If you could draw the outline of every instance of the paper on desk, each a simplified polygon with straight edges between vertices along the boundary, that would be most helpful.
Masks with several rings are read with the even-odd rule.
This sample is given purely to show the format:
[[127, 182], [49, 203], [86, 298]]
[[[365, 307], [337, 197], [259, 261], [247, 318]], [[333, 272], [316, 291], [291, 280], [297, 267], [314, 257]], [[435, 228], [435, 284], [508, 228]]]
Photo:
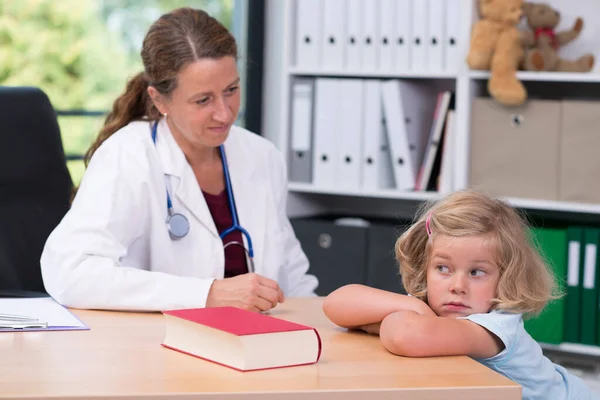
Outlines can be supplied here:
[[[0, 298], [0, 314], [7, 314], [34, 317], [41, 321], [47, 322], [49, 327], [45, 330], [82, 329], [90, 329], [68, 310], [50, 297], [39, 297], [37, 298]], [[36, 328], [31, 330], [38, 330]]]

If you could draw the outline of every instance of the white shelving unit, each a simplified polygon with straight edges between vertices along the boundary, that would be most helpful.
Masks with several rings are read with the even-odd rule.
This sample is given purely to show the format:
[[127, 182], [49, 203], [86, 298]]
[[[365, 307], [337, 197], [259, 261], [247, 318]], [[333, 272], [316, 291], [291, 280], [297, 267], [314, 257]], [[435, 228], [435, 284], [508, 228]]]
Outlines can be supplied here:
[[[296, 0], [270, 0], [267, 4], [270, 22], [267, 35], [267, 61], [265, 98], [264, 134], [275, 143], [287, 157], [290, 138], [289, 118], [290, 90], [292, 80], [297, 77], [327, 77], [397, 79], [416, 79], [443, 82], [452, 86], [455, 92], [456, 130], [454, 146], [454, 190], [469, 188], [469, 159], [470, 127], [472, 103], [476, 96], [487, 96], [486, 88], [489, 71], [471, 71], [464, 62], [460, 63], [454, 71], [429, 72], [425, 71], [364, 71], [350, 66], [338, 69], [324, 68], [305, 68], [296, 66], [294, 61]], [[415, 203], [436, 198], [439, 194], [428, 192], [403, 192], [392, 190], [381, 190], [371, 191], [338, 189], [334, 187], [319, 187], [309, 184], [291, 182], [289, 186], [291, 199], [300, 195], [302, 204], [315, 203], [312, 208], [335, 213], [341, 209], [348, 211], [347, 203], [351, 198], [365, 199], [371, 205], [367, 211], [357, 199], [350, 201], [355, 205], [357, 214], [387, 214], [372, 205], [379, 199], [383, 202], [397, 201], [398, 207], [402, 208], [402, 203], [411, 203], [407, 210], [414, 210]], [[581, 36], [560, 52], [563, 56], [573, 59], [587, 52], [595, 52], [600, 42], [600, 28], [594, 26], [593, 16], [600, 16], [600, 4], [595, 0], [582, 0], [575, 2], [564, 0], [551, 0], [547, 2], [560, 11], [563, 19], [558, 30], [570, 27], [577, 16], [582, 16], [586, 22]], [[600, 61], [590, 73], [519, 72], [518, 77], [525, 83], [554, 85], [561, 84], [600, 84]], [[590, 204], [515, 198], [506, 198], [509, 202], [519, 208], [564, 213], [594, 214], [600, 218], [600, 204]], [[477, 0], [461, 0], [460, 33], [457, 40], [461, 57], [464, 61], [468, 51], [472, 23], [477, 17], [475, 5]], [[289, 212], [292, 217], [304, 213], [293, 207], [299, 201], [291, 201]], [[335, 201], [325, 199], [328, 195], [335, 196]], [[391, 208], [381, 206], [382, 210]], [[346, 0], [344, 4], [351, 4]]]
[[[469, 188], [470, 123], [473, 100], [479, 96], [488, 96], [486, 88], [490, 73], [486, 71], [470, 71], [464, 61], [452, 72], [358, 70], [351, 67], [338, 69], [297, 67], [294, 63], [295, 0], [267, 0], [268, 24], [266, 48], [267, 62], [265, 73], [264, 113], [263, 126], [267, 129], [262, 133], [277, 145], [287, 158], [290, 139], [290, 90], [293, 79], [297, 77], [325, 77], [395, 79], [417, 79], [450, 84], [455, 93], [456, 130], [454, 148], [454, 190]], [[290, 182], [290, 188], [289, 216], [296, 216], [327, 212], [398, 218], [411, 218], [419, 203], [440, 197], [437, 192], [404, 192], [393, 190], [380, 190], [368, 191], [357, 189], [352, 190]], [[588, 51], [596, 55], [596, 66], [590, 73], [518, 72], [517, 77], [528, 86], [547, 86], [551, 91], [566, 87], [570, 88], [571, 95], [581, 89], [593, 90], [596, 100], [600, 98], [600, 24], [600, 3], [596, 0], [547, 0], [549, 4], [561, 12], [562, 20], [559, 30], [569, 28], [577, 16], [582, 16], [586, 22], [581, 36], [561, 51], [562, 56], [574, 60]], [[600, 204], [592, 204], [509, 197], [507, 201], [519, 208], [544, 212], [573, 220], [591, 218], [595, 221], [600, 221]], [[468, 51], [472, 23], [477, 17], [475, 5], [477, 0], [461, 0], [461, 9], [458, 41], [462, 59], [464, 60]], [[545, 351], [595, 357], [600, 357], [600, 347], [563, 344], [558, 346], [544, 345]]]

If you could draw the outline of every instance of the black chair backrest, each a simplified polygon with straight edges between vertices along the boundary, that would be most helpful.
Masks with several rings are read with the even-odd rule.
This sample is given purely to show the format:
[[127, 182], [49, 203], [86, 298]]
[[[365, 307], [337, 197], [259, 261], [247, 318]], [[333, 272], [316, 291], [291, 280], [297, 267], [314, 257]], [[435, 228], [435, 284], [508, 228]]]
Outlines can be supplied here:
[[73, 185], [67, 167], [56, 114], [46, 94], [37, 88], [27, 87], [0, 87], [0, 291], [21, 290], [45, 292], [40, 270], [40, 256], [47, 237], [60, 221], [68, 210], [70, 205], [70, 195]]

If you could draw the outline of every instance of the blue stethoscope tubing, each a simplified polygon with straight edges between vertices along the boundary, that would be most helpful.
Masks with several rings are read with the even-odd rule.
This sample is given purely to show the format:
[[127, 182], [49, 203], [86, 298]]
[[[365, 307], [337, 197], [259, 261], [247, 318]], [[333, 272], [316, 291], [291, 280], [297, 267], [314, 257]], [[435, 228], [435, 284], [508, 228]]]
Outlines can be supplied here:
[[[229, 234], [235, 231], [239, 231], [246, 238], [248, 245], [248, 254], [252, 259], [254, 255], [252, 241], [249, 233], [239, 223], [239, 221], [232, 188], [224, 146], [220, 144], [219, 148], [225, 181], [229, 207], [232, 218], [232, 226], [222, 232], [219, 236], [222, 239]], [[167, 205], [168, 211], [167, 224], [170, 235], [172, 239], [177, 240], [183, 238], [189, 232], [190, 226], [188, 219], [182, 213], [174, 213], [171, 198], [167, 187], [166, 189]], [[155, 121], [152, 128], [152, 140], [156, 146], [156, 141], [158, 121]]]

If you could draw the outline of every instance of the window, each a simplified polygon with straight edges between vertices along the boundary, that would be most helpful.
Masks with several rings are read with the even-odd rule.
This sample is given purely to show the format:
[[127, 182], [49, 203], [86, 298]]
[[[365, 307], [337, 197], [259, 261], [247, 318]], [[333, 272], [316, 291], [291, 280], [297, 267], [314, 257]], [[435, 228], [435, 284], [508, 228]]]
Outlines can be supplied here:
[[[139, 54], [143, 38], [150, 24], [162, 14], [178, 7], [187, 6], [203, 9], [219, 20], [236, 35], [240, 49], [240, 60], [244, 59], [244, 30], [240, 27], [245, 16], [240, 10], [245, 2], [240, 0], [25, 0], [0, 0], [0, 84], [7, 86], [33, 86], [41, 88], [49, 97], [57, 113], [68, 163], [74, 183], [79, 184], [84, 171], [82, 157], [96, 136], [113, 101], [124, 89], [126, 81], [143, 69]], [[239, 68], [243, 85], [245, 81], [245, 68]], [[243, 109], [240, 114], [243, 121]]]

